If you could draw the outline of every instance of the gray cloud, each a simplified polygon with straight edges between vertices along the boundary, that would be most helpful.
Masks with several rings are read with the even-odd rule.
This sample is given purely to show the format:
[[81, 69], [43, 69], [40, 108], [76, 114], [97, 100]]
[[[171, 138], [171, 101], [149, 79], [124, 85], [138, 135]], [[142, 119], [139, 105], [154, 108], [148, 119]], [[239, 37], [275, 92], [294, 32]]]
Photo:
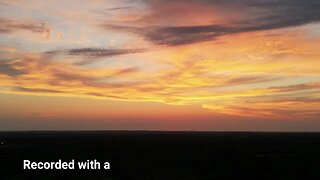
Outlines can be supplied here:
[[311, 83], [305, 84], [300, 84], [285, 86], [271, 87], [268, 89], [276, 91], [277, 92], [287, 92], [294, 91], [307, 90], [316, 89], [320, 89], [320, 82], [315, 82]]
[[111, 11], [118, 10], [123, 10], [132, 9], [132, 7], [130, 6], [122, 6], [124, 7], [120, 7], [108, 8], [107, 10]]
[[67, 54], [70, 55], [82, 56], [95, 57], [107, 57], [121, 55], [127, 54], [138, 53], [144, 51], [141, 49], [111, 49], [93, 48], [80, 48], [78, 49], [73, 49], [67, 50]]
[[219, 36], [230, 33], [238, 31], [237, 29], [215, 25], [201, 26], [191, 26], [169, 27], [132, 27], [124, 26], [106, 25], [102, 26], [107, 29], [123, 31], [135, 34], [142, 36], [147, 40], [159, 45], [166, 45], [170, 46], [187, 44], [205, 41], [211, 40]]
[[23, 70], [16, 69], [13, 64], [7, 61], [3, 61], [2, 63], [0, 60], [0, 72], [1, 74], [5, 74], [9, 76], [16, 76], [24, 74], [25, 74], [27, 73]]
[[46, 27], [46, 24], [41, 22], [30, 21], [26, 20], [15, 20], [3, 18], [0, 18], [0, 33], [11, 33], [16, 31], [19, 30], [29, 31], [34, 33], [47, 34], [51, 32], [50, 28]]
[[[157, 18], [167, 17], [169, 19], [177, 13], [186, 13], [178, 11], [181, 3], [200, 4], [207, 7], [213, 7], [222, 9], [231, 14], [236, 9], [247, 18], [236, 21], [232, 21], [231, 25], [218, 24], [213, 24], [202, 26], [166, 26], [156, 27], [154, 26], [138, 27], [115, 26], [108, 24], [101, 25], [107, 29], [120, 30], [139, 35], [143, 37], [147, 40], [159, 45], [166, 45], [168, 46], [181, 45], [206, 41], [212, 40], [220, 36], [228, 34], [255, 31], [259, 31], [298, 26], [320, 21], [320, 0], [314, 0], [303, 1], [299, 0], [194, 0], [178, 1], [158, 0], [152, 1], [146, 0], [146, 2], [152, 12], [157, 13], [156, 16], [152, 16], [152, 20], [156, 25], [157, 21]], [[176, 8], [170, 8], [170, 12], [164, 12], [168, 9], [162, 7], [168, 6], [168, 5], [177, 7]], [[159, 16], [159, 11], [165, 11], [161, 13]], [[171, 12], [173, 9], [177, 12]]]
[[13, 87], [13, 89], [14, 91], [27, 92], [43, 93], [63, 93], [63, 91], [54, 90], [50, 89], [35, 88], [31, 88], [17, 87]]
[[140, 53], [145, 51], [145, 49], [120, 49], [112, 48], [108, 49], [100, 48], [80, 48], [76, 49], [71, 49], [63, 50], [49, 51], [44, 54], [50, 55], [54, 55], [59, 54], [74, 56], [81, 56], [85, 58], [87, 58], [86, 59], [75, 64], [80, 65], [84, 65], [90, 63], [96, 62], [99, 58], [103, 58], [108, 57], [117, 56], [129, 54]]

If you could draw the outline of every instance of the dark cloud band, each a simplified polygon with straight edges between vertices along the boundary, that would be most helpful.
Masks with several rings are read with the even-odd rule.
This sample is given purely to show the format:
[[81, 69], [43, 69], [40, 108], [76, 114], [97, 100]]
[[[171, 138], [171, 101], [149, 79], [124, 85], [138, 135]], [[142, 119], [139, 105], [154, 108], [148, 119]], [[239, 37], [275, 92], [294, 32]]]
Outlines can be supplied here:
[[[232, 9], [236, 9], [247, 18], [243, 19], [233, 20], [231, 24], [212, 24], [201, 26], [162, 26], [158, 27], [152, 26], [139, 27], [127, 26], [115, 26], [108, 24], [104, 24], [103, 27], [109, 30], [109, 29], [125, 31], [129, 33], [133, 33], [143, 37], [147, 40], [159, 45], [171, 46], [188, 44], [212, 40], [220, 36], [235, 33], [268, 30], [304, 25], [310, 23], [318, 22], [320, 19], [320, 0], [310, 0], [306, 1], [296, 0], [233, 0], [235, 1], [227, 0], [205, 0], [169, 1], [156, 1], [144, 1], [150, 6], [151, 12], [158, 12], [164, 9], [163, 6], [174, 5], [179, 12], [179, 3], [184, 3], [188, 2], [190, 6], [193, 4], [200, 4], [203, 6], [222, 9], [232, 14]], [[160, 15], [169, 18], [168, 12], [164, 12]], [[152, 19], [156, 25], [157, 22], [157, 18]]]

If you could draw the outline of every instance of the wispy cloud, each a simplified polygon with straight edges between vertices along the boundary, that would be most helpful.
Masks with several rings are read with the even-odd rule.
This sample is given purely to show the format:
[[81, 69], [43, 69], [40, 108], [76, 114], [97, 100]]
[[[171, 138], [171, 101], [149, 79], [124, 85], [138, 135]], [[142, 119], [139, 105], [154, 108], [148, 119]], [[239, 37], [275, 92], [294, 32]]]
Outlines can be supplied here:
[[132, 8], [131, 6], [121, 6], [123, 7], [119, 7], [109, 8], [106, 10], [110, 11], [123, 10], [133, 9]]
[[81, 65], [92, 63], [99, 60], [99, 58], [104, 58], [108, 57], [125, 55], [130, 54], [140, 53], [145, 51], [145, 49], [121, 49], [111, 48], [107, 49], [101, 48], [80, 48], [76, 49], [60, 50], [49, 51], [44, 54], [55, 55], [60, 55], [58, 54], [73, 56], [77, 56], [84, 57], [85, 59], [81, 61], [76, 63], [76, 64]]
[[11, 88], [15, 91], [22, 92], [39, 93], [62, 93], [62, 91], [49, 89], [35, 88], [31, 88], [17, 87], [13, 87]]
[[2, 18], [0, 18], [0, 33], [12, 33], [18, 31], [27, 31], [29, 32], [41, 34], [46, 36], [50, 36], [50, 32], [52, 30], [45, 25], [47, 24], [43, 22], [39, 22], [32, 20], [17, 20]]

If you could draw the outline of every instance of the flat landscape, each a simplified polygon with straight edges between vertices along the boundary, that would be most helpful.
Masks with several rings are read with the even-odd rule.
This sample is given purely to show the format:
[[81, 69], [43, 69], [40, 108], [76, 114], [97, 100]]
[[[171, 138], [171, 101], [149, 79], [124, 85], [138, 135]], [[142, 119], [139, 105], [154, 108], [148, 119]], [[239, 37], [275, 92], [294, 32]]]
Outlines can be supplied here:
[[[55, 179], [59, 178], [66, 179], [185, 179], [237, 179], [238, 177], [260, 179], [307, 179], [320, 177], [319, 161], [320, 157], [320, 133], [273, 133], [219, 132], [162, 132], [140, 131], [81, 131], [35, 132], [0, 132], [1, 143], [0, 150], [0, 158], [1, 166], [0, 171], [2, 179]], [[96, 160], [102, 162], [108, 161], [111, 165], [111, 170], [102, 169], [98, 170], [23, 170], [23, 160], [28, 160], [36, 162], [56, 161], [60, 159], [69, 163], [72, 159], [76, 161]]]

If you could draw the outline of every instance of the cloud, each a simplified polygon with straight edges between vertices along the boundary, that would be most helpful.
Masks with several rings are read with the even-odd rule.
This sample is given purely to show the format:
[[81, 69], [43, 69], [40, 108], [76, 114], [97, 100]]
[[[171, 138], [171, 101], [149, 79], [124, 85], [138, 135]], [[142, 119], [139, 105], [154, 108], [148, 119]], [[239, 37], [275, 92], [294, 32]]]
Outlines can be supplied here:
[[121, 6], [123, 7], [118, 7], [110, 8], [106, 9], [109, 11], [122, 10], [132, 9], [132, 7], [130, 6]]
[[50, 36], [51, 29], [47, 27], [45, 23], [41, 22], [26, 20], [15, 20], [3, 18], [0, 18], [0, 33], [12, 33], [18, 31], [27, 31], [35, 33], [44, 34], [42, 35]]
[[320, 115], [320, 98], [319, 94], [320, 90], [320, 85], [318, 81], [308, 83], [291, 85], [286, 86], [268, 87], [270, 88], [251, 90], [246, 92], [244, 91], [240, 93], [238, 92], [233, 92], [229, 94], [222, 94], [220, 99], [218, 98], [212, 100], [212, 103], [206, 103], [202, 105], [203, 108], [211, 110], [220, 113], [224, 114], [228, 114], [238, 116], [258, 117], [273, 118], [283, 119], [300, 118], [309, 118], [316, 117]]
[[86, 93], [87, 95], [97, 97], [109, 98], [118, 100], [121, 99], [128, 100], [128, 98], [120, 96], [113, 95], [109, 95], [105, 93], [97, 93], [94, 92], [90, 93]]
[[142, 52], [144, 50], [142, 49], [111, 49], [93, 48], [80, 48], [78, 49], [73, 49], [67, 50], [67, 54], [70, 55], [81, 56], [94, 57], [98, 58], [99, 57], [106, 57], [122, 55], [136, 53]]
[[31, 88], [17, 87], [13, 87], [14, 92], [15, 91], [24, 92], [39, 93], [63, 93], [63, 91], [56, 90], [50, 89], [35, 88]]
[[131, 83], [130, 81], [126, 82], [118, 82], [111, 79], [113, 79], [132, 74], [139, 72], [138, 68], [133, 67], [131, 68], [117, 69], [113, 69], [112, 71], [104, 73], [105, 74], [95, 74], [92, 72], [84, 72], [82, 73], [78, 71], [66, 71], [54, 69], [49, 70], [51, 71], [52, 77], [47, 83], [54, 86], [60, 86], [60, 85], [68, 87], [74, 86], [75, 83], [77, 87], [78, 86], [86, 87], [107, 88], [117, 88], [128, 87], [128, 88], [132, 85], [138, 84], [136, 83]]
[[261, 76], [256, 75], [258, 76], [254, 76], [250, 75], [252, 76], [245, 76], [232, 78], [228, 79], [225, 85], [238, 85], [245, 84], [258, 83], [272, 81], [277, 80], [277, 78], [273, 77], [269, 77], [265, 75], [266, 76], [260, 75]]
[[[122, 100], [131, 101], [145, 101], [160, 102], [175, 105], [199, 105], [206, 109], [210, 109], [216, 113], [220, 113], [237, 116], [246, 116], [262, 118], [268, 117], [271, 118], [306, 117], [306, 118], [319, 116], [319, 101], [318, 92], [313, 92], [319, 89], [319, 82], [306, 83], [284, 86], [279, 86], [269, 85], [261, 88], [254, 86], [258, 83], [270, 82], [274, 80], [283, 79], [287, 77], [265, 73], [248, 74], [236, 73], [221, 73], [205, 74], [217, 70], [207, 65], [208, 62], [184, 60], [177, 62], [176, 66], [167, 70], [154, 75], [146, 73], [137, 67], [118, 68], [110, 67], [88, 69], [71, 64], [59, 61], [44, 61], [45, 56], [40, 53], [38, 56], [31, 56], [28, 58], [21, 59], [21, 63], [17, 61], [5, 62], [17, 70], [24, 69], [28, 69], [28, 76], [22, 76], [18, 78], [10, 78], [4, 79], [4, 86], [9, 87], [13, 87], [9, 93], [38, 94], [44, 95], [71, 96]], [[300, 93], [306, 95], [294, 95], [302, 91], [312, 91], [311, 93]], [[247, 86], [243, 89], [237, 89], [237, 85]], [[76, 51], [79, 55], [87, 51]], [[179, 51], [179, 55], [184, 54]], [[222, 88], [230, 88], [225, 90]]]
[[320, 91], [320, 82], [312, 82], [314, 83], [300, 84], [285, 86], [271, 87], [267, 89], [275, 92], [282, 92], [299, 91], [304, 90], [319, 89]]
[[5, 61], [1, 62], [0, 60], [0, 72], [1, 74], [5, 74], [9, 76], [16, 76], [26, 74], [26, 71], [25, 70], [21, 70], [17, 69], [14, 65], [14, 63], [7, 61]]
[[279, 96], [274, 96], [271, 98], [267, 96], [261, 95], [263, 96], [257, 96], [253, 98], [246, 98], [238, 99], [238, 101], [233, 101], [217, 102], [213, 104], [203, 104], [202, 107], [219, 113], [233, 115], [237, 116], [256, 117], [270, 118], [285, 119], [290, 119], [309, 118], [316, 117], [320, 115], [320, 99], [311, 99], [308, 97], [301, 97]]
[[51, 55], [55, 55], [60, 54], [72, 56], [80, 56], [85, 58], [85, 59], [81, 61], [76, 63], [76, 65], [84, 65], [86, 64], [95, 62], [101, 58], [116, 56], [126, 55], [127, 54], [131, 54], [140, 53], [145, 51], [145, 49], [120, 49], [112, 48], [108, 49], [100, 48], [77, 48], [77, 49], [57, 50], [53, 51], [49, 51], [44, 54]]
[[[256, 31], [270, 30], [275, 29], [298, 26], [320, 21], [320, 2], [317, 0], [303, 1], [291, 0], [293, 1], [283, 0], [265, 0], [261, 1], [251, 0], [242, 0], [228, 1], [215, 0], [211, 1], [207, 0], [171, 1], [144, 1], [149, 7], [150, 13], [139, 21], [152, 21], [152, 25], [145, 24], [139, 27], [135, 26], [124, 26], [105, 24], [102, 26], [107, 29], [120, 30], [136, 34], [143, 37], [147, 40], [159, 45], [171, 46], [188, 44], [213, 40], [217, 37], [229, 34]], [[189, 17], [190, 11], [179, 11], [180, 8], [184, 9], [187, 6], [190, 10], [193, 6], [198, 7], [207, 7], [206, 11], [214, 11], [217, 9], [221, 12], [225, 11], [228, 14], [239, 14], [237, 18], [220, 17], [225, 18], [224, 22], [212, 23], [210, 19], [205, 25], [194, 25], [192, 21], [187, 25], [170, 25], [172, 24], [163, 25], [164, 19], [169, 21], [179, 15], [179, 20], [188, 22], [188, 19], [183, 19], [183, 14]], [[165, 8], [172, 5], [175, 8]], [[195, 16], [202, 13], [198, 12]]]
[[234, 32], [237, 30], [232, 28], [215, 25], [203, 26], [198, 26], [164, 27], [137, 27], [121, 26], [107, 25], [103, 25], [103, 27], [109, 30], [118, 30], [136, 34], [142, 36], [147, 40], [152, 42], [158, 45], [170, 46], [181, 45], [200, 42], [211, 40], [219, 36], [230, 33]]
[[95, 78], [89, 76], [81, 75], [80, 73], [72, 72], [63, 71], [57, 70], [52, 70], [52, 72], [53, 76], [57, 79], [55, 80], [62, 81], [69, 81], [69, 82], [73, 81], [77, 81], [82, 82], [91, 81], [95, 79]]

